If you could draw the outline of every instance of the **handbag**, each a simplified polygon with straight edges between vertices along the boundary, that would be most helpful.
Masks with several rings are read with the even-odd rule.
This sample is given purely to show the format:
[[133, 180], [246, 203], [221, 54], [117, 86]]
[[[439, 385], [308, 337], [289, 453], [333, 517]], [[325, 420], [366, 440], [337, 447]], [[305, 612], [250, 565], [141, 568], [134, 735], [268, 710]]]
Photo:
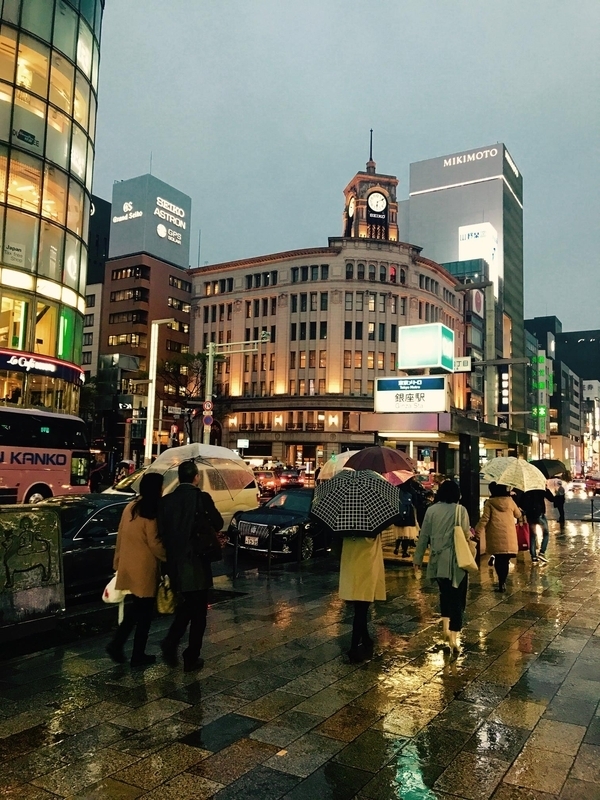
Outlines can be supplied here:
[[124, 603], [126, 595], [131, 594], [129, 590], [116, 589], [117, 573], [116, 571], [115, 574], [104, 589], [102, 596], [103, 602], [111, 604], [119, 604], [118, 615], [118, 623], [120, 624], [124, 618]]
[[459, 516], [460, 506], [458, 503], [455, 510], [454, 529], [454, 544], [457, 563], [461, 569], [478, 573], [479, 569], [475, 560], [476, 546], [476, 542], [467, 541], [462, 527], [459, 523]]
[[157, 610], [159, 614], [169, 615], [175, 613], [176, 601], [175, 594], [170, 584], [170, 580], [168, 575], [163, 575], [161, 578], [156, 597]]
[[516, 525], [516, 530], [518, 543], [518, 547], [519, 551], [528, 551], [530, 546], [530, 529], [528, 523], [524, 522], [524, 523]]

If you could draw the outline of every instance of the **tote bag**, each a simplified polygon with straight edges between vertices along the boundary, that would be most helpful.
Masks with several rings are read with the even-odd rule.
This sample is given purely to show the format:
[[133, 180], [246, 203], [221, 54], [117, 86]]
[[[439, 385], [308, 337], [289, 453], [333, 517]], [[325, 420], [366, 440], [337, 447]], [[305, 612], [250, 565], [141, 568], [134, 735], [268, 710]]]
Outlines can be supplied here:
[[460, 569], [474, 572], [478, 572], [478, 567], [475, 560], [476, 543], [467, 541], [463, 530], [459, 522], [460, 504], [456, 505], [454, 524], [454, 541], [457, 563]]
[[156, 597], [157, 610], [159, 614], [169, 615], [175, 613], [176, 603], [176, 598], [173, 590], [170, 584], [170, 580], [168, 575], [163, 575], [161, 578]]
[[530, 544], [530, 529], [528, 523], [521, 524], [516, 524], [516, 530], [518, 543], [518, 547], [519, 551], [528, 551]]
[[103, 603], [118, 604], [118, 623], [120, 624], [124, 618], [124, 603], [126, 595], [131, 594], [130, 590], [121, 590], [116, 588], [117, 572], [104, 589], [102, 596]]

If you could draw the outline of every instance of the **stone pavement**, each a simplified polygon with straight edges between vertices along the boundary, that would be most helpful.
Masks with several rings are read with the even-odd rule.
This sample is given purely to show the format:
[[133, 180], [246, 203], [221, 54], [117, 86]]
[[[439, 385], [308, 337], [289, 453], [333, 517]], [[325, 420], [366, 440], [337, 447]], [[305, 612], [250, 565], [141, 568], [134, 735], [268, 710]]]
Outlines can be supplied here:
[[[551, 522], [550, 564], [535, 569], [526, 557], [511, 570], [505, 596], [493, 592], [493, 572], [485, 565], [470, 586], [463, 654], [452, 663], [440, 644], [436, 592], [413, 577], [411, 568], [393, 565], [387, 572], [388, 602], [378, 604], [374, 616], [378, 650], [373, 661], [357, 666], [344, 663], [342, 652], [348, 647], [350, 613], [336, 596], [336, 564], [327, 559], [276, 568], [269, 579], [262, 571], [247, 572], [233, 585], [219, 578], [219, 586], [245, 593], [211, 609], [203, 672], [188, 675], [159, 663], [144, 672], [113, 665], [104, 654], [104, 637], [0, 663], [0, 797], [20, 800], [65, 797], [105, 800], [217, 798], [221, 800], [351, 800], [431, 800], [441, 798], [540, 800], [600, 799], [600, 526], [578, 521], [569, 523], [563, 536]], [[153, 628], [150, 651], [155, 650], [169, 620], [161, 619]]]

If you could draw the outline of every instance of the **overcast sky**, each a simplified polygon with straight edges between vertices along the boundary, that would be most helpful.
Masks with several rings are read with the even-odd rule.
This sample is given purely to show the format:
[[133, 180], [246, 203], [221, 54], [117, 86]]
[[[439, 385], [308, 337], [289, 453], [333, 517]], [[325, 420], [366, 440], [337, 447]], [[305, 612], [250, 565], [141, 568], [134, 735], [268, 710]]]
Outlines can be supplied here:
[[201, 264], [327, 244], [327, 237], [342, 235], [343, 187], [367, 161], [369, 128], [374, 128], [374, 156], [379, 171], [399, 177], [399, 200], [407, 197], [409, 163], [504, 141], [524, 177], [526, 316], [557, 314], [566, 330], [600, 327], [600, 85], [600, 2], [590, 0], [310, 0], [107, 0], [103, 29], [94, 192], [110, 201], [113, 181], [148, 173], [152, 151], [153, 174], [193, 197], [191, 265], [198, 265], [198, 232], [201, 228]]

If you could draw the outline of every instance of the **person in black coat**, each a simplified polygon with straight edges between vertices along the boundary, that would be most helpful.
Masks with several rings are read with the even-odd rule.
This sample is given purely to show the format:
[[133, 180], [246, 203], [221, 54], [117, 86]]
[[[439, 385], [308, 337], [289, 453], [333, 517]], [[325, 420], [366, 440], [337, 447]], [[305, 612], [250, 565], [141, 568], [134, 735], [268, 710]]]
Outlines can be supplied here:
[[[544, 565], [549, 561], [545, 555], [549, 539], [549, 529], [545, 511], [545, 499], [553, 499], [552, 493], [547, 490], [533, 490], [525, 492], [515, 492], [515, 501], [524, 514], [530, 527], [530, 551], [532, 562], [535, 564], [541, 561]], [[537, 529], [539, 526], [542, 531], [542, 540], [539, 554], [537, 551]]]
[[180, 595], [174, 620], [165, 638], [161, 643], [161, 648], [166, 661], [174, 666], [177, 662], [177, 647], [189, 624], [190, 628], [188, 648], [183, 652], [184, 671], [188, 672], [202, 667], [204, 663], [200, 655], [206, 625], [208, 605], [208, 591], [213, 585], [210, 556], [199, 546], [199, 535], [205, 538], [210, 535], [211, 527], [216, 533], [223, 527], [223, 520], [210, 495], [198, 489], [199, 475], [197, 465], [192, 461], [184, 461], [178, 467], [179, 486], [171, 493], [163, 497], [158, 521], [159, 535], [165, 547], [167, 559], [167, 570], [173, 590]]

